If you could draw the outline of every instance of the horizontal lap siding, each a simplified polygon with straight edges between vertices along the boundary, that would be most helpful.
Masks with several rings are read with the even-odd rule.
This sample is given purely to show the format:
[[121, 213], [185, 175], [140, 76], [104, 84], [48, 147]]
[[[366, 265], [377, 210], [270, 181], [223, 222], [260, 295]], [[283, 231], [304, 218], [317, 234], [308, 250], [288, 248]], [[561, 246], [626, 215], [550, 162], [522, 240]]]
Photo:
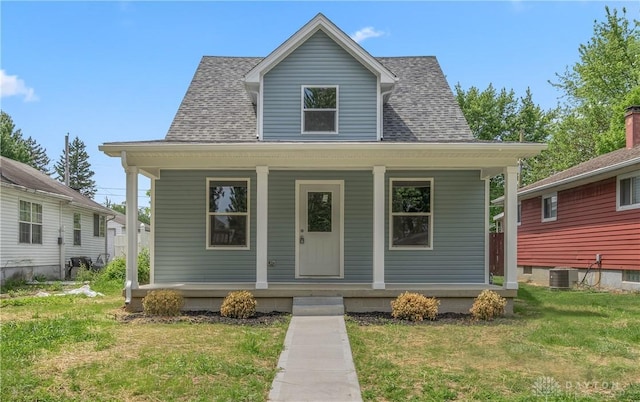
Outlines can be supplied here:
[[[295, 244], [297, 237], [295, 230], [295, 180], [344, 180], [344, 214], [344, 279], [313, 279], [312, 282], [370, 282], [372, 278], [372, 216], [373, 212], [372, 193], [373, 176], [371, 171], [323, 172], [305, 171], [301, 172], [285, 171], [270, 171], [269, 176], [268, 259], [275, 262], [275, 266], [268, 268], [268, 282], [288, 282], [295, 281]], [[305, 277], [306, 282], [311, 280]]]
[[[385, 203], [385, 282], [390, 283], [485, 283], [485, 245], [486, 239], [485, 206], [485, 182], [480, 179], [479, 171], [426, 171], [416, 172], [388, 171], [386, 176]], [[388, 203], [390, 178], [433, 178], [433, 250], [389, 250], [389, 207]]]
[[[317, 32], [264, 76], [263, 107], [263, 139], [268, 140], [291, 140], [295, 141], [306, 140], [376, 140], [377, 104], [377, 78], [323, 32]], [[301, 134], [301, 89], [302, 85], [339, 85], [339, 134]]]
[[[161, 178], [155, 181], [155, 219], [154, 223], [155, 250], [154, 273], [156, 283], [177, 282], [255, 282], [256, 262], [255, 246], [256, 176], [255, 171], [196, 171], [180, 170], [178, 171], [162, 171]], [[206, 182], [207, 177], [219, 177], [250, 178], [250, 250], [206, 250], [206, 221], [207, 217]]]
[[616, 211], [616, 177], [559, 192], [558, 199], [557, 221], [541, 223], [541, 197], [521, 201], [522, 215], [522, 223], [518, 229], [518, 265], [585, 268], [595, 261], [595, 255], [600, 253], [603, 257], [602, 267], [614, 269], [640, 269], [640, 209]]
[[[1, 209], [2, 225], [0, 232], [1, 239], [0, 262], [2, 267], [22, 267], [59, 265], [60, 257], [60, 248], [58, 242], [60, 223], [60, 201], [42, 196], [34, 196], [28, 193], [7, 188], [1, 188], [2, 197], [0, 204]], [[28, 244], [19, 242], [19, 204], [20, 200], [42, 205], [43, 236], [42, 244]], [[69, 225], [65, 229], [69, 231]]]

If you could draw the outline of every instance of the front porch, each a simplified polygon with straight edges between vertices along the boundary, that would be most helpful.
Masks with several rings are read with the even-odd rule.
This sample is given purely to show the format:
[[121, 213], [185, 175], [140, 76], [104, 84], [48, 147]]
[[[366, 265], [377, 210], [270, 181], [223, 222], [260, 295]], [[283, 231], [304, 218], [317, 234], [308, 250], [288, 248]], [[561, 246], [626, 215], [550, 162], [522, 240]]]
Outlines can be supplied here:
[[441, 301], [439, 312], [468, 313], [474, 299], [483, 289], [490, 289], [505, 297], [508, 302], [506, 309], [507, 314], [513, 314], [513, 300], [517, 294], [517, 289], [506, 289], [500, 286], [484, 284], [386, 284], [385, 289], [372, 289], [371, 284], [342, 284], [328, 283], [322, 284], [300, 283], [269, 283], [269, 289], [257, 289], [253, 283], [168, 283], [143, 285], [136, 289], [131, 289], [131, 300], [126, 307], [128, 311], [142, 311], [142, 300], [149, 291], [160, 289], [171, 289], [179, 291], [185, 299], [184, 310], [199, 311], [219, 311], [223, 299], [230, 291], [249, 290], [258, 301], [257, 312], [291, 312], [293, 297], [301, 297], [320, 296], [324, 297], [337, 296], [344, 298], [345, 312], [391, 312], [390, 302], [405, 291], [420, 293], [428, 297], [434, 297]]

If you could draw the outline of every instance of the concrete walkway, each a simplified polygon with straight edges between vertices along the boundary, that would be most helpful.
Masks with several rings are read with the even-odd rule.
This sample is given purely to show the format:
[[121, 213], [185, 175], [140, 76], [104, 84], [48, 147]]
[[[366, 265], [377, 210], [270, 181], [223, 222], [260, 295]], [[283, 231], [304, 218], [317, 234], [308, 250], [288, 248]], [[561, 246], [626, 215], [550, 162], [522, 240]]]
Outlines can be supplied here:
[[345, 326], [344, 317], [340, 316], [293, 316], [285, 338], [284, 349], [279, 359], [278, 366], [280, 370], [274, 379], [268, 401], [329, 401], [333, 402], [350, 401], [362, 401], [361, 394]]

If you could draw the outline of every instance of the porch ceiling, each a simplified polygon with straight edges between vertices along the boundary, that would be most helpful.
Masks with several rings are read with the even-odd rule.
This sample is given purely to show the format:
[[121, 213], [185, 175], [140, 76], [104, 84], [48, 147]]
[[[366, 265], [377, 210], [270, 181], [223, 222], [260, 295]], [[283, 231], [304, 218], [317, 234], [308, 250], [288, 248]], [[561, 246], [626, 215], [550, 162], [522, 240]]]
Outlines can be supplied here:
[[232, 169], [255, 168], [255, 166], [268, 166], [273, 169], [368, 169], [374, 166], [385, 166], [391, 169], [413, 169], [418, 168], [441, 169], [494, 169], [498, 174], [504, 166], [515, 166], [519, 159], [534, 156], [547, 147], [545, 144], [524, 143], [386, 143], [382, 142], [366, 143], [183, 143], [156, 142], [154, 143], [109, 143], [100, 146], [100, 150], [113, 157], [121, 157], [126, 154], [126, 165], [136, 166], [142, 171], [155, 176], [162, 169]]

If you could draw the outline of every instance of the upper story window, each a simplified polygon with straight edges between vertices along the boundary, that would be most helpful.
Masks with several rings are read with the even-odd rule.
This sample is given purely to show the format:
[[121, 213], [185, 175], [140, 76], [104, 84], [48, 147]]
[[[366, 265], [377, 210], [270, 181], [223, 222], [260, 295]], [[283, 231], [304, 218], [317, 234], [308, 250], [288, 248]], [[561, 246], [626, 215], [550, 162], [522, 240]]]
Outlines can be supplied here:
[[249, 249], [249, 179], [208, 178], [207, 183], [207, 248]]
[[34, 203], [20, 200], [19, 205], [19, 243], [42, 244], [42, 221], [43, 209], [41, 204]]
[[542, 197], [542, 222], [554, 221], [557, 220], [557, 192], [552, 194], [547, 194]]
[[81, 245], [81, 214], [79, 213], [74, 213], [73, 216], [73, 244], [76, 245]]
[[619, 176], [617, 182], [617, 210], [622, 210], [640, 208], [640, 171], [635, 171], [633, 172]]
[[433, 217], [432, 213], [433, 187], [433, 179], [391, 179], [390, 184], [390, 249], [430, 249], [432, 245], [432, 231]]
[[105, 237], [106, 227], [106, 217], [98, 214], [94, 214], [94, 236], [97, 237]]
[[302, 133], [338, 133], [338, 86], [302, 86]]

